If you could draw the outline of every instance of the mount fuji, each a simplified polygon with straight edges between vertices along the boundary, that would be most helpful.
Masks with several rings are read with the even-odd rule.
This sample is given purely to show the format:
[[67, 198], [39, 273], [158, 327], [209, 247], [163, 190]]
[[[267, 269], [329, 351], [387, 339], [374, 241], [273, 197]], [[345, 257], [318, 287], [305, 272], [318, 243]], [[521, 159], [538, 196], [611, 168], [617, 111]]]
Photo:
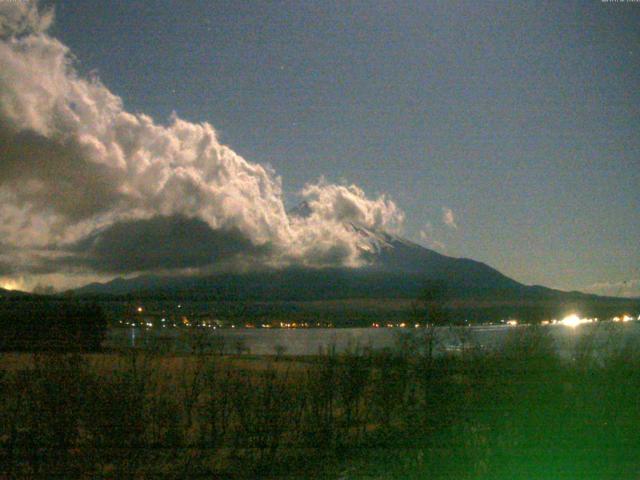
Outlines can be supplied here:
[[[445, 292], [447, 308], [455, 309], [455, 317], [478, 321], [514, 317], [535, 321], [546, 318], [560, 318], [568, 312], [579, 311], [586, 315], [605, 317], [619, 314], [623, 311], [640, 311], [640, 300], [598, 296], [577, 292], [566, 292], [535, 285], [525, 285], [478, 261], [444, 255], [396, 235], [351, 223], [346, 226], [360, 236], [359, 246], [365, 265], [358, 268], [337, 267], [331, 268], [311, 268], [299, 266], [284, 268], [261, 269], [240, 273], [220, 273], [196, 276], [156, 275], [150, 274], [129, 278], [117, 278], [105, 283], [92, 283], [68, 293], [78, 297], [125, 299], [140, 298], [167, 300], [176, 299], [242, 305], [242, 315], [252, 315], [291, 316], [294, 312], [303, 315], [336, 317], [336, 307], [340, 317], [367, 318], [387, 318], [391, 315], [405, 315], [413, 302], [435, 287], [438, 292]], [[309, 205], [302, 204], [288, 214], [293, 215], [309, 215]]]
[[[356, 298], [416, 298], [426, 286], [435, 284], [444, 285], [452, 298], [514, 298], [562, 295], [564, 293], [542, 287], [524, 285], [506, 276], [497, 270], [483, 263], [471, 259], [446, 256], [393, 234], [351, 223], [346, 225], [360, 236], [359, 246], [365, 265], [359, 268], [334, 267], [317, 269], [298, 266], [276, 269], [264, 269], [241, 273], [220, 273], [203, 276], [184, 276], [147, 274], [131, 278], [118, 278], [105, 283], [93, 283], [75, 290], [74, 294], [103, 295], [143, 294], [182, 295], [224, 299], [281, 300], [318, 300]], [[289, 212], [289, 216], [305, 216], [310, 214], [309, 204], [303, 203]]]

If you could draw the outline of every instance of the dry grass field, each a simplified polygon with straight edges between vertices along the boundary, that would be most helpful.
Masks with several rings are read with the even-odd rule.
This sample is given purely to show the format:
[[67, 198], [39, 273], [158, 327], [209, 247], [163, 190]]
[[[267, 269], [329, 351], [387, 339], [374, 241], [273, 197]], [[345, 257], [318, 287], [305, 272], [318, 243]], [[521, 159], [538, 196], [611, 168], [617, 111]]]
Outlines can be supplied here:
[[633, 479], [640, 470], [640, 407], [640, 357], [637, 345], [625, 345], [602, 360], [590, 348], [588, 339], [576, 347], [575, 359], [566, 363], [555, 356], [553, 339], [542, 329], [515, 329], [501, 352], [489, 353], [471, 347], [454, 357], [431, 357], [424, 345], [404, 343], [396, 349], [377, 352], [356, 352], [307, 358], [194, 355], [172, 356], [134, 350], [93, 354], [3, 353], [0, 359], [0, 465], [2, 478], [200, 478], [406, 478], [495, 479], [532, 478]]

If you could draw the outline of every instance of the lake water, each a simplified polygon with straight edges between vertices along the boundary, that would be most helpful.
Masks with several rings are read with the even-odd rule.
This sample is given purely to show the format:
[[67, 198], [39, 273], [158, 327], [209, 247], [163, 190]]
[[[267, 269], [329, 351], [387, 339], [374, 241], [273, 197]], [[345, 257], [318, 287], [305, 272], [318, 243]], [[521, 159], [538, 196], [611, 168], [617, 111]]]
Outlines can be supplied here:
[[[225, 353], [249, 353], [255, 355], [272, 355], [279, 351], [292, 355], [312, 355], [332, 350], [338, 353], [367, 348], [373, 349], [396, 348], [408, 339], [417, 341], [425, 335], [425, 329], [373, 328], [331, 328], [287, 329], [228, 329], [206, 330], [117, 328], [108, 331], [107, 346], [118, 348], [135, 347], [164, 349], [168, 351], [188, 351], [193, 342], [204, 339], [210, 349], [224, 349]], [[591, 337], [596, 350], [601, 351], [618, 348], [630, 342], [640, 344], [640, 321], [624, 323], [604, 323], [574, 327], [555, 325], [541, 327], [551, 334], [558, 352], [562, 357], [571, 358], [580, 339], [593, 333]], [[466, 345], [475, 345], [490, 350], [499, 348], [508, 336], [523, 333], [527, 326], [517, 326], [496, 325], [491, 326], [457, 327], [441, 327], [436, 330], [437, 343], [440, 352], [461, 350]]]

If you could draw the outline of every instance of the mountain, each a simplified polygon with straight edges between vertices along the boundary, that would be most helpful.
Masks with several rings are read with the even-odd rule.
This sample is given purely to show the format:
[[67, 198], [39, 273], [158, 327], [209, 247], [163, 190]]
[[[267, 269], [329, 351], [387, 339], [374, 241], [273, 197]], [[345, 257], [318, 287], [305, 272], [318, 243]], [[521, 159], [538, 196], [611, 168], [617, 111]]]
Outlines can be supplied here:
[[[202, 276], [173, 276], [143, 275], [132, 278], [118, 278], [106, 283], [93, 283], [73, 291], [74, 296], [119, 299], [138, 298], [142, 299], [216, 302], [231, 309], [224, 314], [217, 310], [217, 315], [234, 317], [239, 322], [251, 318], [296, 318], [302, 321], [324, 319], [339, 319], [342, 324], [359, 326], [406, 317], [414, 301], [429, 291], [443, 292], [447, 307], [455, 318], [481, 322], [515, 317], [527, 321], [562, 317], [570, 312], [580, 312], [584, 315], [607, 318], [627, 312], [640, 312], [640, 300], [603, 297], [576, 292], [565, 292], [541, 286], [527, 286], [512, 279], [486, 264], [470, 259], [446, 256], [395, 235], [350, 224], [351, 228], [361, 237], [360, 248], [367, 265], [359, 268], [331, 268], [315, 269], [296, 267]], [[307, 214], [304, 204], [297, 212]]]
[[[173, 298], [227, 302], [242, 301], [263, 302], [338, 302], [354, 304], [353, 299], [366, 300], [378, 310], [381, 303], [406, 306], [407, 302], [423, 296], [429, 290], [443, 292], [449, 305], [455, 305], [462, 318], [504, 318], [514, 314], [531, 318], [548, 318], [572, 310], [604, 316], [630, 306], [635, 310], [639, 302], [635, 300], [600, 297], [577, 292], [564, 292], [540, 286], [527, 286], [512, 279], [486, 264], [471, 259], [446, 256], [393, 234], [350, 223], [348, 227], [360, 237], [359, 247], [366, 266], [358, 268], [332, 268], [314, 269], [299, 267], [260, 270], [243, 273], [222, 273], [204, 276], [173, 276], [143, 275], [133, 278], [118, 278], [106, 283], [92, 283], [76, 290], [73, 294], [83, 296], [130, 296], [168, 299]], [[291, 217], [308, 217], [312, 212], [310, 205], [304, 202], [288, 212]]]
[[355, 298], [417, 298], [427, 285], [445, 285], [449, 296], [456, 298], [535, 298], [558, 295], [563, 293], [540, 287], [526, 286], [504, 275], [488, 265], [471, 259], [450, 257], [436, 252], [392, 234], [376, 231], [352, 224], [351, 228], [360, 235], [362, 254], [368, 265], [358, 268], [335, 268], [313, 269], [298, 267], [263, 270], [246, 273], [223, 273], [205, 276], [171, 276], [143, 275], [132, 278], [118, 278], [106, 283], [92, 283], [74, 291], [79, 295], [116, 295], [137, 294], [170, 296], [175, 295], [227, 300], [236, 299], [269, 300], [321, 300]]
[[[445, 284], [459, 297], [483, 291], [494, 295], [498, 292], [519, 291], [526, 287], [483, 263], [468, 259], [446, 256], [394, 235], [350, 224], [350, 228], [360, 236], [361, 254], [367, 264], [360, 268], [335, 268], [313, 269], [294, 267], [233, 274], [229, 273], [192, 277], [145, 275], [127, 279], [118, 278], [106, 283], [92, 283], [76, 290], [76, 294], [101, 294], [122, 295], [131, 293], [194, 294], [204, 294], [219, 298], [239, 298], [289, 300], [309, 300], [343, 298], [414, 298], [427, 283]], [[305, 215], [310, 211], [304, 203], [290, 214]]]

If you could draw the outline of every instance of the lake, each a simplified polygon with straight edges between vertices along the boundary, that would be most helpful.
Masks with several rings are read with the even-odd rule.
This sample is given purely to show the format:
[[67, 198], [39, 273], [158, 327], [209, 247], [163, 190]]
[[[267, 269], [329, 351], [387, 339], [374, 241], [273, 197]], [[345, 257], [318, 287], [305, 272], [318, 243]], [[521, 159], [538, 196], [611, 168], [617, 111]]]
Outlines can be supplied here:
[[[187, 329], [175, 328], [159, 329], [155, 328], [145, 329], [137, 328], [116, 328], [109, 330], [106, 345], [115, 348], [137, 347], [165, 349], [169, 351], [186, 352], [195, 339], [204, 339], [211, 348], [224, 349], [224, 353], [249, 353], [255, 355], [272, 355], [279, 351], [288, 355], [312, 355], [331, 350], [338, 353], [356, 350], [394, 348], [407, 339], [419, 341], [426, 333], [425, 328], [317, 328], [295, 329]], [[564, 358], [571, 358], [579, 340], [589, 334], [597, 351], [605, 351], [618, 348], [630, 342], [640, 342], [640, 321], [624, 323], [601, 322], [596, 324], [573, 327], [562, 325], [541, 326], [551, 334], [558, 352]], [[440, 327], [435, 330], [439, 352], [453, 352], [462, 350], [465, 345], [476, 345], [488, 350], [499, 348], [510, 335], [523, 332], [528, 326], [492, 325], [488, 326], [454, 327]]]

